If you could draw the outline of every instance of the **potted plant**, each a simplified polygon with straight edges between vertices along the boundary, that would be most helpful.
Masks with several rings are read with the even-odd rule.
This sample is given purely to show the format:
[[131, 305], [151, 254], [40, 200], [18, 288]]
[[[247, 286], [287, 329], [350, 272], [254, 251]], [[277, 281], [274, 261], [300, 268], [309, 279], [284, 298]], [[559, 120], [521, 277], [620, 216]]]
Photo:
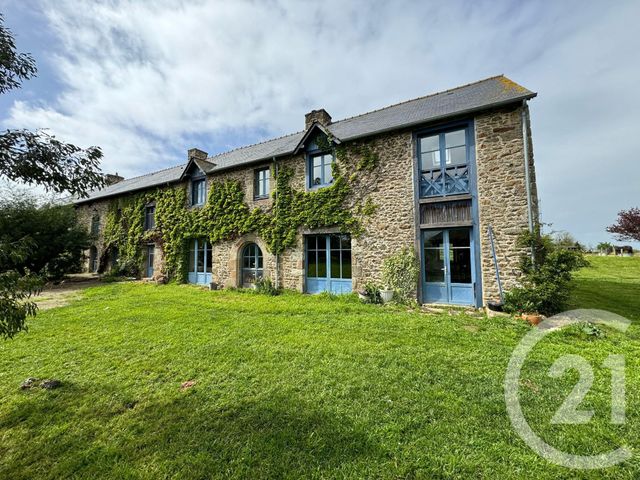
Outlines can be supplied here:
[[394, 290], [391, 289], [387, 287], [387, 288], [380, 289], [380, 296], [383, 303], [389, 303], [393, 298]]
[[541, 315], [537, 313], [521, 313], [521, 318], [529, 323], [530, 325], [535, 326], [539, 324], [542, 320], [543, 319], [542, 315]]

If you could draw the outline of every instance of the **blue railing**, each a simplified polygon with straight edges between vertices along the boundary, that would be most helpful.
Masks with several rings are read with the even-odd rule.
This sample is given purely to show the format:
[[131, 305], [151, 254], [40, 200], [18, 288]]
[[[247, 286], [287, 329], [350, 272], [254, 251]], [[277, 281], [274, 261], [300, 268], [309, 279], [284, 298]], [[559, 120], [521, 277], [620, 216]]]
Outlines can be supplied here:
[[421, 172], [420, 187], [420, 197], [429, 197], [466, 194], [470, 192], [470, 182], [469, 169], [468, 165], [458, 165], [456, 166], [447, 167], [443, 170], [441, 169], [425, 171]]

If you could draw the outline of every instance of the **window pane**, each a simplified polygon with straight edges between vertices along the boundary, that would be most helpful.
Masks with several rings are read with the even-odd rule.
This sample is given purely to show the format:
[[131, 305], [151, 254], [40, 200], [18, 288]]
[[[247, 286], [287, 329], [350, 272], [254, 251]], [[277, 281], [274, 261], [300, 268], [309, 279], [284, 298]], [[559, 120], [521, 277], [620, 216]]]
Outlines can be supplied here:
[[327, 254], [325, 249], [322, 249], [317, 252], [318, 263], [317, 266], [317, 276], [319, 277], [323, 277], [323, 278], [327, 276], [327, 270], [326, 266], [327, 258]]
[[310, 251], [309, 253], [308, 251], [307, 270], [307, 276], [310, 277], [316, 277], [317, 275], [317, 267], [316, 252], [314, 251]]
[[204, 245], [202, 242], [198, 242], [197, 263], [197, 272], [204, 272], [205, 259], [204, 258]]
[[188, 268], [189, 272], [195, 272], [195, 259], [196, 253], [192, 245], [191, 249], [189, 251], [189, 260], [188, 264], [189, 266]]
[[443, 248], [443, 231], [432, 231], [430, 232], [425, 232], [425, 248], [430, 247]]
[[424, 251], [426, 282], [444, 282], [444, 248], [425, 248]]
[[331, 278], [341, 278], [340, 269], [340, 251], [338, 250], [332, 250], [331, 253]]
[[471, 283], [471, 261], [470, 248], [457, 248], [451, 250], [450, 255], [451, 283]]
[[207, 257], [206, 262], [206, 271], [207, 273], [211, 273], [212, 269], [212, 246], [207, 241], [206, 244]]
[[440, 168], [440, 150], [434, 151], [421, 154], [421, 170], [430, 170], [436, 168]]
[[451, 247], [470, 247], [470, 229], [457, 229], [455, 230], [449, 230], [449, 242]]
[[331, 250], [339, 250], [340, 248], [340, 236], [338, 235], [330, 235], [330, 246]]
[[321, 165], [315, 165], [315, 158], [314, 160], [313, 177], [312, 181], [312, 185], [321, 185], [322, 183], [322, 169]]
[[456, 130], [458, 131], [449, 132], [445, 134], [445, 147], [448, 148], [460, 146], [465, 146], [465, 130]]
[[420, 152], [423, 153], [434, 151], [438, 151], [440, 147], [439, 146], [439, 135], [432, 135], [434, 136], [422, 137], [420, 140]]
[[331, 163], [330, 158], [327, 158], [327, 163], [325, 163], [324, 168], [324, 184], [328, 184], [333, 182], [332, 168], [332, 164]]
[[466, 146], [459, 146], [461, 147], [449, 148], [446, 151], [446, 165], [458, 165], [467, 163], [466, 152]]
[[346, 279], [350, 279], [351, 277], [351, 252], [350, 250], [346, 250], [342, 252], [342, 278]]
[[350, 235], [346, 234], [347, 235], [340, 235], [341, 243], [341, 248], [344, 249], [351, 249], [351, 240]]

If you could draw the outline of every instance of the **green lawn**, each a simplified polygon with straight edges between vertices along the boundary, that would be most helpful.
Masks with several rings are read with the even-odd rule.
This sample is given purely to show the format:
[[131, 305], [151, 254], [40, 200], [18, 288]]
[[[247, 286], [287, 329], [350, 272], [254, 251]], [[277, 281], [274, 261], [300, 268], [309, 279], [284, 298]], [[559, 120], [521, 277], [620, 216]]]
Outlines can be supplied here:
[[[460, 314], [429, 315], [397, 308], [362, 305], [353, 297], [308, 296], [290, 293], [277, 297], [230, 291], [212, 292], [189, 286], [122, 283], [91, 288], [69, 306], [45, 311], [30, 323], [30, 332], [0, 343], [0, 478], [283, 478], [556, 478], [560, 477], [633, 478], [640, 476], [640, 463], [636, 460], [603, 471], [575, 472], [551, 464], [535, 455], [515, 433], [506, 415], [502, 384], [511, 351], [530, 328], [518, 320]], [[640, 329], [634, 324], [625, 335], [607, 329], [605, 339], [592, 338], [575, 328], [551, 334], [530, 356], [521, 378], [522, 407], [533, 429], [549, 442], [572, 453], [600, 453], [624, 444], [634, 449], [640, 444]], [[573, 373], [561, 381], [547, 376], [548, 367], [562, 353], [578, 353], [594, 364], [595, 380], [581, 407], [595, 409], [594, 421], [580, 426], [551, 426], [548, 422], [578, 379]], [[609, 353], [624, 353], [627, 361], [627, 423], [619, 427], [609, 424], [610, 373], [599, 366]], [[637, 314], [637, 283], [609, 277], [626, 306], [603, 293], [602, 306]], [[19, 390], [20, 383], [29, 376], [60, 379], [64, 384], [58, 390]], [[587, 295], [595, 274], [583, 272], [576, 298], [586, 306], [601, 306]], [[180, 384], [189, 379], [197, 382], [191, 389], [181, 390]]]
[[640, 321], [640, 256], [631, 257], [599, 256], [587, 256], [591, 266], [580, 270], [576, 276], [576, 287], [571, 306], [575, 308], [598, 308], [613, 312], [635, 321]]

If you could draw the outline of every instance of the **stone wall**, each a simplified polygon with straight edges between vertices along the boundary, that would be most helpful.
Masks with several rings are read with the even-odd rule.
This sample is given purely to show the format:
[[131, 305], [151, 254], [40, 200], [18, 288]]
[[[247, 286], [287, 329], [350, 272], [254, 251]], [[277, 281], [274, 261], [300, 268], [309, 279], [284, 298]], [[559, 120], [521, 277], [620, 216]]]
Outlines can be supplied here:
[[[522, 231], [528, 228], [528, 218], [522, 126], [521, 107], [517, 106], [490, 111], [477, 116], [475, 122], [477, 177], [480, 228], [483, 295], [483, 302], [499, 299], [499, 295], [490, 243], [487, 231], [490, 225], [494, 229], [496, 253], [500, 270], [503, 289], [507, 290], [517, 284], [519, 259], [522, 252], [516, 245], [517, 238]], [[534, 219], [537, 223], [537, 194], [533, 164], [533, 150], [530, 142], [530, 174]]]

